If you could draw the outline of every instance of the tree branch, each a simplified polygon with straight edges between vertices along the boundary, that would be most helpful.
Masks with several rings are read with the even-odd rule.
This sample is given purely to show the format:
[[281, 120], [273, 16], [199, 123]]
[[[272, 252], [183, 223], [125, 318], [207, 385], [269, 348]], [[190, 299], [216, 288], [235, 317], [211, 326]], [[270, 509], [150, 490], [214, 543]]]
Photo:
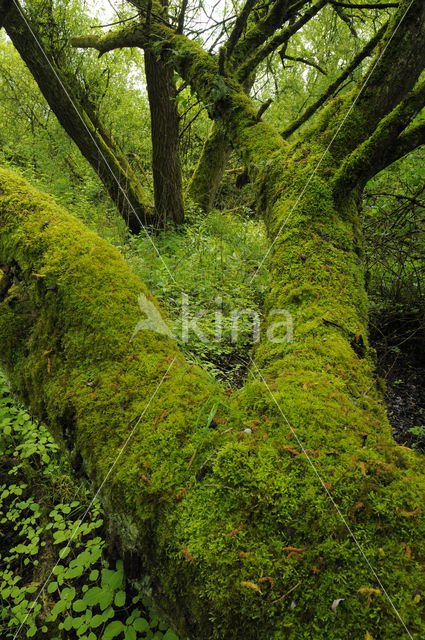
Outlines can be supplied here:
[[377, 33], [347, 67], [328, 88], [301, 116], [282, 132], [282, 136], [286, 138], [290, 137], [297, 129], [314, 115], [324, 103], [328, 100], [363, 61], [366, 58], [371, 55], [386, 31], [388, 24], [387, 22]]
[[402, 137], [400, 146], [400, 134], [413, 120], [425, 104], [425, 81], [413, 91], [385, 118], [381, 121], [375, 132], [352, 153], [345, 159], [334, 180], [334, 191], [345, 194], [357, 186], [362, 186], [377, 173], [400, 157], [412, 150], [409, 146], [414, 145], [413, 149], [421, 144], [420, 140], [423, 133], [421, 127], [415, 127], [413, 136], [411, 132], [406, 146], [406, 135]]
[[332, 5], [339, 7], [351, 9], [381, 9], [396, 8], [400, 6], [400, 3], [391, 2], [378, 4], [378, 3], [353, 4], [343, 2], [331, 1]]
[[337, 15], [347, 26], [350, 32], [353, 36], [353, 37], [357, 39], [358, 35], [350, 19], [345, 13], [342, 8], [338, 5], [332, 4], [334, 5], [332, 5]]
[[[252, 21], [251, 27], [238, 42], [234, 49], [232, 63], [237, 67], [245, 61], [251, 54], [254, 51], [270, 38], [283, 24], [288, 18], [287, 14], [288, 0], [275, 0], [271, 5], [269, 11], [264, 17], [257, 21]], [[300, 5], [306, 4], [305, 0]]]
[[311, 7], [297, 20], [290, 26], [278, 32], [273, 36], [262, 46], [257, 49], [254, 54], [243, 63], [238, 70], [237, 75], [238, 80], [243, 82], [267, 56], [287, 41], [316, 15], [324, 6], [328, 4], [329, 0], [318, 0], [318, 2]]
[[227, 42], [226, 46], [227, 52], [227, 57], [230, 57], [246, 26], [251, 12], [257, 1], [258, 0], [247, 0], [235, 22], [235, 24]]
[[178, 24], [176, 32], [181, 35], [183, 32], [185, 17], [186, 10], [188, 5], [188, 0], [183, 0], [181, 10], [178, 17]]
[[321, 73], [326, 76], [327, 72], [318, 64], [313, 61], [307, 59], [302, 57], [295, 57], [288, 55], [284, 54], [280, 55], [280, 51], [279, 54], [283, 62], [284, 59], [303, 63], [316, 69]]
[[385, 162], [382, 162], [380, 170], [382, 170], [388, 166], [422, 146], [425, 145], [425, 124], [421, 124], [410, 129], [398, 137], [397, 142], [389, 153], [385, 157]]

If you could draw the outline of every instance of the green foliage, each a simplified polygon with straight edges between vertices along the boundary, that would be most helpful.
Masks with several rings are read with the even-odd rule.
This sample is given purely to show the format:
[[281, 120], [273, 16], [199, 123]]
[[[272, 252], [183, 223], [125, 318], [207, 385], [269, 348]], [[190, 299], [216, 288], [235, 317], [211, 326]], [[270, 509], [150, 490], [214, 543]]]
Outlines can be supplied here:
[[132, 640], [136, 638], [179, 640], [147, 607], [145, 600], [124, 578], [122, 561], [112, 562], [105, 557], [106, 545], [103, 529], [103, 513], [98, 499], [94, 502], [87, 516], [86, 511], [90, 503], [90, 493], [84, 485], [77, 487], [71, 481], [69, 464], [59, 453], [59, 449], [44, 426], [32, 420], [28, 413], [14, 403], [6, 384], [5, 376], [0, 371], [0, 502], [0, 632], [2, 639], [12, 638], [21, 624], [20, 637], [54, 638], [63, 639], [71, 636], [86, 640], [118, 638]]
[[[247, 362], [246, 355], [252, 345], [253, 325], [251, 317], [247, 314], [241, 316], [238, 326], [239, 330], [236, 343], [232, 343], [231, 332], [232, 328], [231, 315], [233, 310], [253, 310], [261, 316], [261, 309], [268, 283], [268, 274], [266, 268], [261, 271], [251, 284], [250, 280], [268, 247], [263, 224], [253, 219], [249, 209], [240, 208], [235, 211], [213, 211], [207, 216], [193, 207], [187, 211], [187, 223], [182, 229], [163, 232], [155, 238], [155, 244], [173, 276], [174, 282], [149, 241], [143, 236], [129, 240], [130, 244], [122, 247], [130, 264], [156, 297], [160, 300], [170, 316], [174, 333], [188, 357], [200, 361], [211, 372], [227, 380], [231, 385], [239, 383]], [[188, 309], [187, 320], [192, 322], [201, 312], [206, 314], [198, 318], [197, 325], [208, 342], [203, 342], [193, 331], [189, 332], [187, 343], [182, 343], [182, 294], [188, 294]], [[215, 339], [218, 324], [217, 313], [222, 314], [222, 329], [220, 342]]]
[[[31, 74], [3, 31], [0, 35], [0, 90], [3, 98], [0, 104], [0, 163], [18, 172], [40, 188], [54, 195], [57, 200], [99, 233], [114, 241], [123, 236], [123, 224], [95, 172], [81, 154], [78, 148], [62, 129], [44, 98]], [[142, 54], [135, 50], [115, 53], [101, 61], [93, 53], [86, 56], [66, 46], [70, 36], [93, 22], [82, 12], [79, 0], [68, 3], [54, 3], [43, 0], [32, 0], [25, 5], [30, 15], [34, 14], [45, 33], [44, 44], [48, 51], [52, 50], [51, 37], [56, 44], [52, 56], [58, 61], [65, 76], [72, 74], [71, 85], [76, 75], [84, 94], [80, 100], [95, 103], [95, 111], [102, 121], [107, 131], [129, 154], [129, 161], [143, 184], [149, 184], [151, 146], [148, 101], [137, 79], [143, 64]]]
[[414, 444], [413, 447], [419, 450], [425, 450], [425, 425], [419, 425], [421, 426], [416, 426], [409, 429], [409, 431], [412, 435], [416, 436], [417, 440]]
[[375, 333], [380, 335], [384, 334], [389, 345], [395, 347], [399, 345], [405, 350], [409, 350], [419, 356], [424, 351], [425, 341], [425, 219], [424, 178], [423, 173], [424, 153], [423, 149], [419, 149], [380, 174], [368, 184], [364, 206], [363, 232], [364, 230], [368, 289], [371, 305], [371, 320]]

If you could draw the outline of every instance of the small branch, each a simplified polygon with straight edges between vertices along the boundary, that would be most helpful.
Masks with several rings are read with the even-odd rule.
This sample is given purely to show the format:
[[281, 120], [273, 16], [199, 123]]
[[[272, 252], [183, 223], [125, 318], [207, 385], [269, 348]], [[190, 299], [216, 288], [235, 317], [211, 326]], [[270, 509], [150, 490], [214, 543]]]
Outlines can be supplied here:
[[140, 171], [144, 177], [151, 193], [152, 195], [153, 193], [153, 188], [150, 180], [143, 166], [140, 158], [137, 154], [133, 153], [129, 153], [127, 157], [134, 159], [135, 162]]
[[270, 97], [268, 100], [261, 105], [257, 113], [256, 117], [257, 121], [260, 121], [262, 117], [273, 101]]
[[[406, 201], [412, 204], [421, 208], [425, 208], [425, 201], [420, 202], [417, 198], [401, 194], [396, 194], [384, 192], [372, 192], [365, 194], [369, 197], [389, 197], [393, 198], [397, 200]], [[425, 137], [424, 142], [425, 144]]]
[[391, 2], [378, 4], [376, 3], [366, 3], [361, 5], [357, 4], [351, 4], [349, 3], [332, 1], [331, 4], [334, 6], [343, 8], [354, 9], [382, 9], [395, 8], [399, 7], [399, 3]]
[[291, 593], [297, 589], [301, 584], [301, 582], [298, 582], [298, 583], [283, 595], [277, 599], [273, 600], [271, 604], [275, 604], [279, 602], [285, 598]]
[[357, 39], [358, 35], [350, 19], [339, 5], [333, 4], [334, 9], [339, 18], [346, 24], [350, 32], [353, 36], [353, 37]]
[[94, 29], [97, 28], [104, 28], [121, 24], [134, 20], [140, 17], [140, 16], [141, 15], [137, 14], [126, 19], [122, 19], [112, 23], [101, 25], [93, 25], [90, 27]]
[[302, 57], [295, 57], [288, 55], [284, 54], [280, 56], [282, 60], [285, 59], [302, 63], [312, 67], [316, 69], [321, 73], [326, 76], [327, 76], [327, 72], [318, 64], [313, 61], [306, 59]]
[[204, 108], [203, 106], [202, 106], [195, 115], [191, 118], [187, 124], [181, 131], [179, 134], [179, 138], [182, 138], [184, 134], [190, 127], [193, 123], [200, 115], [203, 112]]

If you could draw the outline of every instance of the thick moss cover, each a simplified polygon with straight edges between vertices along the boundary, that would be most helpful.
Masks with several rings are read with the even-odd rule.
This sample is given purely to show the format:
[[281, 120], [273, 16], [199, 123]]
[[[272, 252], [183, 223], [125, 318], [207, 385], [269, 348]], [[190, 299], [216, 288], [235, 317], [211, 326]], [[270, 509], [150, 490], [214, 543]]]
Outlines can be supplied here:
[[[295, 341], [276, 344], [261, 340], [255, 359], [268, 386], [256, 374], [241, 392], [227, 397], [205, 374], [187, 365], [172, 339], [145, 329], [129, 342], [140, 316], [137, 295], [150, 295], [113, 248], [16, 175], [0, 170], [0, 263], [2, 268], [0, 315], [0, 358], [18, 395], [82, 461], [82, 466], [98, 487], [109, 470], [140, 414], [144, 416], [104, 487], [103, 498], [122, 550], [140, 558], [139, 577], [150, 576], [155, 600], [167, 610], [181, 636], [196, 639], [342, 639], [347, 637], [391, 640], [408, 635], [381, 587], [385, 588], [414, 639], [425, 636], [424, 591], [425, 542], [423, 457], [394, 444], [373, 377], [373, 358], [367, 344], [361, 258], [354, 203], [336, 212], [331, 194], [330, 164], [307, 191], [281, 235], [286, 245], [275, 250], [271, 264], [273, 280], [267, 308], [284, 307], [294, 314]], [[267, 174], [266, 214], [271, 231], [287, 218], [304, 169], [308, 171], [309, 151], [295, 147], [287, 157], [284, 176], [277, 162], [257, 169]], [[347, 523], [383, 584], [378, 583], [346, 527]], [[207, 416], [218, 401], [223, 402], [211, 426]], [[149, 400], [166, 373], [162, 386]]]

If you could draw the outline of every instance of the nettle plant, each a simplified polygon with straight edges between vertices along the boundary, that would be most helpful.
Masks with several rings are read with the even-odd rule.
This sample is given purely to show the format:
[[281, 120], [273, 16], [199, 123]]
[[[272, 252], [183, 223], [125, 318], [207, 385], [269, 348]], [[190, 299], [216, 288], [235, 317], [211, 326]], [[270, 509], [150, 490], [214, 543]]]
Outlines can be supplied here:
[[[12, 400], [5, 378], [0, 371], [0, 634], [2, 638], [48, 638], [54, 640], [76, 639], [89, 640], [120, 638], [127, 640], [142, 638], [157, 640], [178, 640], [177, 636], [149, 609], [145, 600], [125, 579], [122, 560], [108, 562], [106, 558], [106, 544], [103, 534], [103, 512], [98, 501], [94, 502], [86, 520], [80, 521], [90, 502], [90, 496], [86, 486], [76, 487], [71, 481], [69, 465], [60, 455], [59, 450], [44, 426], [36, 422]], [[47, 579], [46, 588], [39, 594]]]

